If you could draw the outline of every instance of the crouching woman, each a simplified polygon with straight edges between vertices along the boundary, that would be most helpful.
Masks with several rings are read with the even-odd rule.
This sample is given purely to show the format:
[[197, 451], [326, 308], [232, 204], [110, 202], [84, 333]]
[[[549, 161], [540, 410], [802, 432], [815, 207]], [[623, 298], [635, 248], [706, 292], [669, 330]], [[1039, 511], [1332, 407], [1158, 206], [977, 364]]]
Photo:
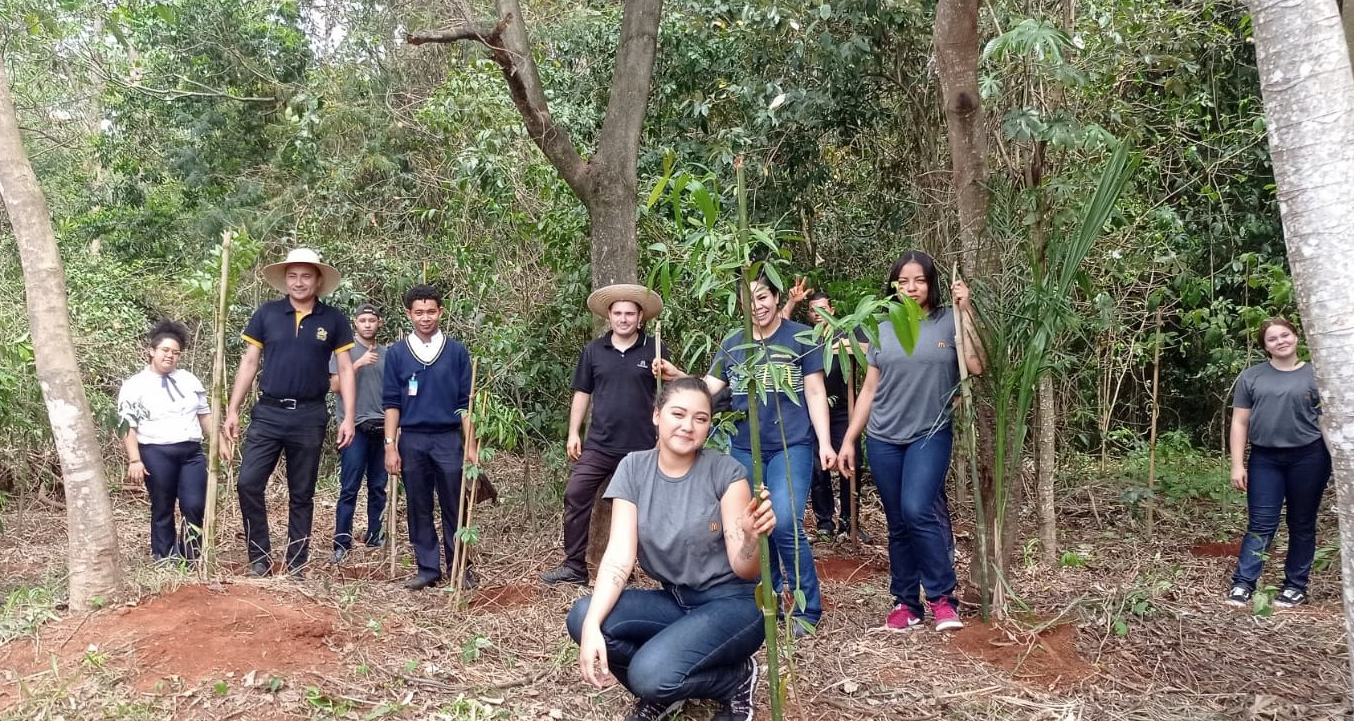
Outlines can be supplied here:
[[[619, 464], [605, 495], [613, 501], [610, 537], [592, 594], [577, 601], [567, 616], [568, 632], [580, 646], [580, 669], [584, 680], [600, 689], [617, 680], [638, 698], [626, 721], [669, 719], [689, 699], [711, 699], [720, 702], [718, 721], [750, 721], [758, 666], [752, 657], [764, 641], [763, 619], [753, 596], [760, 565], [758, 535], [770, 533], [777, 522], [765, 490], [755, 502], [741, 462], [703, 447], [711, 424], [712, 400], [701, 379], [683, 378], [665, 384], [657, 398], [653, 419], [659, 435], [656, 449], [631, 453]], [[647, 574], [662, 583], [662, 590], [625, 589], [636, 559]]]

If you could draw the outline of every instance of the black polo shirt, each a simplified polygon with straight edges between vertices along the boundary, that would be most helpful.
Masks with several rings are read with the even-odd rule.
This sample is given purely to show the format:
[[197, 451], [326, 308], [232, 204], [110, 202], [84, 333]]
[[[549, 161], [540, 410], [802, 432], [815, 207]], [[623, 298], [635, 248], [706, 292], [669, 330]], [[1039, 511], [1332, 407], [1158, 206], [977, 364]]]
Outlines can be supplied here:
[[259, 386], [261, 394], [277, 398], [292, 398], [302, 401], [323, 399], [329, 390], [329, 359], [335, 352], [349, 350], [353, 344], [353, 335], [348, 319], [341, 311], [317, 300], [311, 313], [299, 317], [288, 297], [265, 303], [254, 313], [242, 335], [243, 340], [263, 349]]
[[[829, 404], [829, 420], [831, 424], [849, 423], [846, 383], [844, 375], [844, 368], [839, 355], [834, 354], [831, 373], [825, 375], [824, 385]], [[853, 354], [847, 348], [848, 360], [854, 370], [854, 379], [859, 381], [863, 376]], [[859, 343], [868, 344], [869, 340], [863, 330], [857, 329], [854, 335]], [[844, 334], [837, 334], [837, 339], [845, 338]]]
[[[654, 358], [654, 346], [641, 330], [634, 344], [623, 352], [612, 346], [611, 332], [587, 344], [580, 355], [572, 383], [573, 390], [590, 394], [592, 406], [591, 422], [587, 432], [584, 447], [613, 455], [622, 455], [635, 451], [652, 449], [656, 444], [656, 430], [652, 421], [656, 384], [651, 365]], [[670, 359], [666, 343], [661, 351], [663, 359]]]

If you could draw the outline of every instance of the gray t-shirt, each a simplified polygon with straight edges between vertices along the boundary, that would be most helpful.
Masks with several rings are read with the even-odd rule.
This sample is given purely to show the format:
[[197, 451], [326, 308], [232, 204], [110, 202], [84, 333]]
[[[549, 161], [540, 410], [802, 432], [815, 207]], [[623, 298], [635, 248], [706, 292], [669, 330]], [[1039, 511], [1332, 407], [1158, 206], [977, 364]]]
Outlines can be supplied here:
[[1322, 438], [1318, 419], [1321, 414], [1320, 400], [1312, 364], [1308, 363], [1294, 370], [1280, 371], [1267, 361], [1246, 369], [1238, 377], [1234, 388], [1233, 408], [1251, 408], [1248, 430], [1248, 439], [1252, 444], [1266, 447], [1291, 448], [1308, 445]]
[[619, 464], [605, 493], [606, 498], [628, 500], [638, 508], [638, 559], [643, 571], [660, 582], [703, 590], [731, 581], [739, 581], [728, 560], [720, 504], [722, 497], [731, 485], [746, 478], [747, 473], [741, 463], [726, 455], [708, 449], [700, 451], [696, 461], [684, 477], [670, 478], [658, 469], [658, 449], [630, 453]]
[[[354, 400], [355, 406], [355, 423], [385, 418], [382, 403], [382, 387], [387, 347], [378, 343], [374, 347], [377, 357], [377, 363], [358, 369], [355, 374], [356, 394]], [[349, 351], [351, 360], [355, 363], [367, 352], [367, 348], [360, 342], [355, 342]], [[331, 355], [329, 363], [329, 374], [334, 375], [338, 374], [337, 357]], [[343, 405], [340, 401], [336, 406], [335, 416], [338, 423], [344, 422]]]
[[897, 444], [909, 444], [949, 425], [951, 421], [952, 401], [959, 383], [953, 310], [943, 306], [934, 317], [921, 320], [919, 339], [911, 355], [905, 353], [890, 322], [880, 323], [879, 344], [871, 347], [867, 354], [868, 364], [878, 368], [879, 380], [871, 407], [867, 430], [869, 437]]

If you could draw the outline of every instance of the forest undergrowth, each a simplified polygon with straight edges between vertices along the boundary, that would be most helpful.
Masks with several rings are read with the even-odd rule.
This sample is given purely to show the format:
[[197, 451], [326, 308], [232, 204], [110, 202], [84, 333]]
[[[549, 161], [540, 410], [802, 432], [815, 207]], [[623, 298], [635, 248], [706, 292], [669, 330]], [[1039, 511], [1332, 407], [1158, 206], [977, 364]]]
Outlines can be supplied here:
[[[60, 601], [66, 542], [61, 513], [40, 503], [4, 509], [0, 566], [0, 719], [618, 719], [630, 701], [619, 687], [598, 692], [582, 684], [562, 619], [583, 588], [543, 586], [536, 577], [560, 556], [558, 501], [547, 487], [528, 509], [520, 461], [499, 456], [493, 467], [503, 504], [476, 508], [482, 539], [473, 549], [482, 581], [464, 609], [455, 609], [446, 589], [414, 595], [398, 585], [412, 572], [403, 552], [392, 581], [386, 550], [360, 547], [338, 568], [325, 564], [337, 490], [331, 478], [317, 492], [316, 534], [307, 581], [247, 579], [234, 495], [222, 497], [221, 569], [211, 577], [150, 566], [146, 552], [148, 507], [141, 493], [115, 494], [124, 563], [132, 570], [133, 591], [90, 614], [69, 614]], [[787, 718], [808, 719], [1347, 719], [1348, 670], [1335, 559], [1336, 525], [1329, 508], [1323, 514], [1311, 605], [1277, 613], [1263, 599], [1246, 612], [1222, 604], [1244, 518], [1244, 504], [1187, 492], [1158, 504], [1154, 534], [1148, 539], [1124, 465], [1106, 471], [1070, 470], [1059, 490], [1062, 552], [1057, 568], [1039, 567], [1033, 546], [1025, 547], [1008, 580], [1018, 599], [1007, 619], [982, 622], [970, 606], [961, 632], [943, 635], [925, 627], [899, 634], [879, 630], [890, 607], [883, 517], [868, 487], [862, 519], [877, 543], [826, 542], [815, 545], [827, 611], [817, 634], [795, 643]], [[969, 509], [954, 502], [959, 576], [966, 578], [973, 528]], [[285, 515], [285, 485], [273, 484], [269, 499], [274, 530]], [[688, 705], [680, 719], [707, 720], [716, 708], [709, 704]], [[1280, 567], [1280, 544], [1266, 577]]]

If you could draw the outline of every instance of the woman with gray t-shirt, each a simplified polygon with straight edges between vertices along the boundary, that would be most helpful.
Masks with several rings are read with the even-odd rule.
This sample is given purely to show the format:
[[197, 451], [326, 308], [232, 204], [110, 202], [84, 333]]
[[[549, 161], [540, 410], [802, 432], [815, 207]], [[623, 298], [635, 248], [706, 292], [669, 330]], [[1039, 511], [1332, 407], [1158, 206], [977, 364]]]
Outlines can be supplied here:
[[[1277, 530], [1280, 514], [1286, 500], [1289, 543], [1282, 589], [1272, 602], [1276, 608], [1291, 608], [1307, 601], [1307, 586], [1316, 547], [1316, 520], [1324, 490], [1331, 474], [1331, 459], [1319, 428], [1320, 401], [1312, 365], [1297, 358], [1298, 336], [1295, 327], [1286, 319], [1276, 318], [1262, 322], [1257, 337], [1270, 359], [1244, 370], [1235, 382], [1232, 419], [1229, 433], [1232, 486], [1248, 494], [1248, 523], [1227, 603], [1238, 608], [1248, 606], [1263, 568], [1264, 557]], [[1251, 448], [1248, 462], [1244, 456], [1248, 441]]]
[[[855, 473], [855, 441], [867, 430], [866, 450], [888, 527], [891, 593], [896, 603], [884, 622], [887, 630], [903, 631], [922, 623], [926, 610], [921, 601], [923, 594], [939, 631], [962, 628], [952, 597], [956, 586], [948, 508], [942, 500], [952, 450], [951, 410], [959, 380], [954, 308], [942, 306], [937, 271], [929, 254], [910, 250], [897, 259], [890, 271], [884, 293], [914, 299], [924, 313], [917, 342], [911, 353], [905, 352], [891, 323], [880, 323], [879, 342], [867, 353], [868, 367], [850, 424], [838, 454], [838, 466], [848, 475]], [[966, 365], [971, 374], [982, 373], [981, 348], [969, 322], [965, 322]], [[956, 307], [970, 321], [968, 287], [957, 279], [950, 290]]]
[[[771, 533], [777, 522], [765, 488], [755, 502], [742, 464], [726, 455], [703, 448], [711, 421], [711, 396], [702, 380], [688, 376], [665, 384], [657, 397], [653, 418], [658, 438], [656, 449], [631, 453], [620, 462], [605, 495], [613, 501], [610, 535], [592, 594], [577, 601], [566, 619], [567, 630], [580, 647], [579, 664], [583, 679], [599, 689], [618, 681], [638, 698], [625, 719], [652, 721], [672, 717], [688, 699], [712, 699], [721, 703], [716, 721], [751, 721], [758, 665], [752, 657], [764, 642], [763, 617], [753, 596], [760, 571], [759, 535]], [[626, 589], [636, 558], [646, 573], [663, 585], [660, 590]]]

